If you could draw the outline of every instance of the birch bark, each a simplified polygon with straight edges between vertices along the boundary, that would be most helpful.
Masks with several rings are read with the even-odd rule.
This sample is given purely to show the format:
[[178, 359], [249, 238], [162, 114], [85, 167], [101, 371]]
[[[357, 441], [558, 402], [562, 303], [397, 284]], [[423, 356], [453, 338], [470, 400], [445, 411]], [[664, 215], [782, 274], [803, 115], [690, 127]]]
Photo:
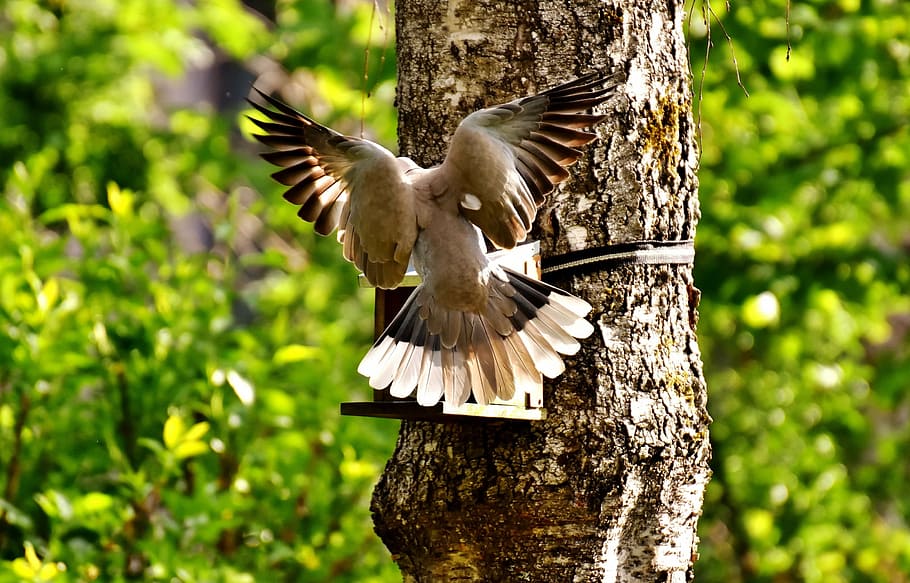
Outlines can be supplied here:
[[[373, 494], [374, 526], [402, 570], [404, 581], [691, 581], [697, 545], [696, 527], [710, 470], [706, 392], [694, 329], [697, 299], [690, 266], [635, 265], [552, 281], [587, 299], [594, 307], [591, 318], [599, 330], [567, 364], [567, 373], [544, 388], [548, 420], [541, 422], [402, 423], [397, 446]], [[628, 76], [621, 95], [604, 108], [609, 117], [599, 130], [601, 138], [574, 169], [572, 181], [555, 193], [539, 212], [536, 233], [546, 255], [616, 243], [650, 239], [691, 239], [698, 217], [695, 129], [692, 119], [687, 54], [682, 31], [684, 2], [607, 1], [400, 0], [396, 8], [401, 152], [423, 165], [440, 162], [447, 144], [437, 137], [450, 135], [461, 118], [476, 109], [542, 90], [596, 68], [618, 67]]]

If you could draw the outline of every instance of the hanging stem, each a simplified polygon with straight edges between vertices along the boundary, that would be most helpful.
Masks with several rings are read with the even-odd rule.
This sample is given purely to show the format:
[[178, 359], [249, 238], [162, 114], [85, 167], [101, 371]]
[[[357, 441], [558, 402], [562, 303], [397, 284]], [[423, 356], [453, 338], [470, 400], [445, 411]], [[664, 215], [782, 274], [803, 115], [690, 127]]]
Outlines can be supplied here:
[[[6, 481], [3, 492], [3, 499], [11, 503], [17, 494], [21, 475], [22, 438], [32, 402], [23, 389], [19, 395], [19, 409], [14, 421], [13, 432], [13, 441], [9, 460], [6, 470]], [[3, 528], [8, 524], [6, 510], [0, 510], [0, 549], [4, 548], [6, 528]]]

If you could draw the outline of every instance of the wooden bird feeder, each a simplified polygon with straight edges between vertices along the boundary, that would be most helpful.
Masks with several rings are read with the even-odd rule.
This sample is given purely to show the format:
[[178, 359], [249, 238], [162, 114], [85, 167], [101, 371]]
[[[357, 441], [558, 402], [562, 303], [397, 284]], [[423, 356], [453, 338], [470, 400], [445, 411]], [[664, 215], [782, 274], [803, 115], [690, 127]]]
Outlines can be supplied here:
[[[420, 406], [414, 398], [401, 399], [390, 396], [388, 388], [373, 391], [373, 402], [345, 402], [341, 404], [341, 414], [345, 415], [432, 421], [453, 421], [465, 417], [507, 420], [542, 420], [547, 416], [543, 404], [543, 388], [541, 383], [534, 391], [518, 393], [508, 401], [497, 400], [487, 405], [481, 405], [473, 401], [473, 396], [466, 403], [456, 406], [442, 400], [433, 407]], [[416, 286], [420, 283], [420, 276], [413, 270], [408, 272], [398, 288], [391, 290], [375, 289], [374, 338], [378, 338], [399, 311]], [[537, 279], [541, 277], [539, 242], [526, 243], [508, 251], [498, 251], [487, 255], [503, 265]], [[364, 276], [360, 275], [359, 279], [361, 287], [372, 287]]]

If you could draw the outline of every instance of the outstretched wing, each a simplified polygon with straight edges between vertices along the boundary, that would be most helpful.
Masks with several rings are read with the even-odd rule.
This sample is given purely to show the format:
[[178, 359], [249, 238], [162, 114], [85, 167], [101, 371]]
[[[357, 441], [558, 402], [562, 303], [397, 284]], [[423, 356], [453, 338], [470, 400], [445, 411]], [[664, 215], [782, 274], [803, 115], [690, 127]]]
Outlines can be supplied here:
[[345, 258], [354, 263], [374, 285], [384, 288], [395, 288], [403, 278], [417, 234], [417, 225], [413, 191], [405, 172], [414, 163], [396, 157], [386, 149], [371, 141], [343, 135], [323, 126], [287, 105], [257, 90], [259, 94], [273, 109], [252, 101], [251, 105], [271, 121], [248, 118], [266, 133], [253, 136], [275, 150], [261, 155], [266, 161], [284, 168], [271, 175], [276, 181], [289, 187], [283, 197], [300, 207], [297, 215], [314, 225], [317, 233], [327, 235], [338, 228]]
[[464, 119], [453, 136], [446, 159], [440, 169], [448, 184], [448, 193], [458, 196], [462, 214], [483, 230], [490, 240], [500, 248], [510, 248], [523, 241], [532, 225], [537, 209], [554, 186], [568, 178], [569, 174], [565, 167], [575, 162], [582, 154], [578, 148], [591, 142], [596, 135], [582, 130], [601, 122], [605, 116], [582, 113], [610, 98], [619, 82], [618, 76], [595, 72], [538, 94], [475, 112]]

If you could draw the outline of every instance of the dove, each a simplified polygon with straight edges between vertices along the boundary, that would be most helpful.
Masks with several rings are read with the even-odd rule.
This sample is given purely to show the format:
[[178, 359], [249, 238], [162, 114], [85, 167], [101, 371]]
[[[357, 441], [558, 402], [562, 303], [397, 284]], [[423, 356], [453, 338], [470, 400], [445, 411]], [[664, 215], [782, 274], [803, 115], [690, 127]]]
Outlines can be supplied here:
[[263, 132], [253, 136], [272, 150], [261, 156], [281, 169], [271, 176], [287, 188], [283, 197], [299, 207], [298, 215], [323, 236], [336, 231], [345, 258], [354, 264], [375, 287], [390, 289], [399, 285], [412, 262], [422, 281], [361, 361], [358, 370], [374, 389], [387, 389], [394, 398], [416, 397], [418, 404], [431, 407], [442, 399], [455, 406], [464, 404], [472, 396], [479, 405], [512, 398], [518, 392], [532, 392], [546, 378], [555, 378], [565, 371], [563, 356], [575, 355], [594, 328], [585, 318], [592, 308], [586, 300], [503, 266], [488, 256], [485, 237], [498, 249], [511, 249], [526, 239], [546, 195], [571, 176], [567, 169], [597, 135], [589, 131], [606, 117], [589, 111], [615, 94], [618, 76], [595, 71], [545, 91], [471, 113], [461, 121], [450, 140], [444, 161], [428, 169], [369, 140], [340, 134], [257, 89], [260, 100], [248, 102], [267, 119], [248, 118]]

